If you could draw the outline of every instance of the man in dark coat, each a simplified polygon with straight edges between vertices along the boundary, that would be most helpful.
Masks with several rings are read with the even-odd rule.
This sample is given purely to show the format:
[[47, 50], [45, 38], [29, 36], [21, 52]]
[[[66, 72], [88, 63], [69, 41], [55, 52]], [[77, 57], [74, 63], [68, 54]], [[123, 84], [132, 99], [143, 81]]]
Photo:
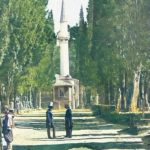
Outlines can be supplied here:
[[66, 111], [65, 118], [65, 123], [66, 137], [67, 137], [71, 138], [72, 136], [72, 130], [73, 126], [72, 119], [72, 112], [68, 104], [65, 104]]
[[50, 132], [51, 127], [53, 130], [53, 138], [55, 138], [55, 128], [53, 122], [53, 118], [52, 109], [53, 107], [52, 106], [48, 106], [48, 109], [46, 113], [46, 125], [48, 138], [52, 139], [50, 138], [52, 138]]

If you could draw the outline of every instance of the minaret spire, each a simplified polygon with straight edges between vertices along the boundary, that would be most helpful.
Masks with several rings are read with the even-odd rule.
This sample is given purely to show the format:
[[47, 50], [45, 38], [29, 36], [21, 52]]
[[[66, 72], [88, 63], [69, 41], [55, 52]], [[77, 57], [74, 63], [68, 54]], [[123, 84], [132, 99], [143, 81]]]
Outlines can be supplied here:
[[65, 8], [65, 4], [64, 0], [62, 0], [61, 13], [60, 19], [60, 23], [63, 22], [67, 21], [66, 20]]

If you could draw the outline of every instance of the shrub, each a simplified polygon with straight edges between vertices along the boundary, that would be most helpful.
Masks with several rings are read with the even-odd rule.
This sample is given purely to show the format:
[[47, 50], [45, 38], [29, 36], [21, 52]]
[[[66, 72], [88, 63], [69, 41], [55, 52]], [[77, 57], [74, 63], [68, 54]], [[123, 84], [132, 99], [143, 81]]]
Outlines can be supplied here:
[[137, 125], [140, 120], [140, 119], [142, 116], [142, 114], [140, 113], [117, 113], [115, 110], [115, 106], [113, 105], [107, 106], [109, 105], [94, 105], [93, 107], [92, 105], [92, 110], [94, 115], [98, 117], [100, 117], [104, 119], [113, 123], [121, 124], [131, 126], [129, 127], [133, 127]]

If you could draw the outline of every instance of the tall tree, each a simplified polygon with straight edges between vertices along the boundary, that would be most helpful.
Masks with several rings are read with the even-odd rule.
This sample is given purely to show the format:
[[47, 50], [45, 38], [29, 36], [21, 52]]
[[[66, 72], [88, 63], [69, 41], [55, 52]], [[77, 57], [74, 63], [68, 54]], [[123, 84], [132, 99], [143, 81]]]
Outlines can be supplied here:
[[[1, 8], [8, 11], [3, 11], [3, 15], [1, 16], [4, 16], [8, 23], [8, 27], [3, 29], [3, 33], [4, 33], [7, 28], [8, 37], [9, 41], [5, 55], [5, 59], [4, 57], [3, 62], [1, 65], [1, 81], [4, 85], [6, 90], [5, 91], [8, 100], [12, 99], [13, 95], [17, 92], [17, 87], [19, 83], [20, 77], [28, 73], [30, 69], [26, 69], [29, 67], [35, 67], [40, 61], [43, 56], [45, 50], [48, 46], [47, 45], [49, 44], [46, 36], [50, 36], [53, 37], [50, 35], [46, 35], [44, 30], [46, 21], [46, 13], [45, 9], [47, 2], [47, 0], [34, 1], [24, 0], [26, 1], [17, 0], [17, 2], [13, 0], [9, 0], [2, 5], [6, 7]], [[3, 38], [7, 34], [3, 34], [2, 37]], [[50, 32], [52, 32], [53, 28], [52, 28]], [[1, 46], [4, 48], [3, 44]], [[9, 102], [7, 100], [7, 105]], [[29, 85], [27, 86], [31, 86], [33, 85]]]

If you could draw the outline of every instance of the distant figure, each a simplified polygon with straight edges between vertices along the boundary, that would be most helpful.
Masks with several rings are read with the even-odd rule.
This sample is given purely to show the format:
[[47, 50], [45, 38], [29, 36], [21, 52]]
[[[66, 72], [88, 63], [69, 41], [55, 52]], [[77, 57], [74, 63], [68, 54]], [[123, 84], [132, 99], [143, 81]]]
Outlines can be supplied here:
[[52, 106], [48, 106], [48, 109], [46, 113], [46, 125], [48, 138], [51, 139], [52, 138], [51, 135], [50, 130], [52, 127], [53, 131], [53, 138], [55, 138], [55, 128], [53, 122], [53, 118], [52, 109], [53, 107]]
[[13, 120], [14, 116], [12, 112], [12, 109], [11, 111], [7, 110], [5, 110], [5, 114], [2, 124], [2, 132], [4, 136], [4, 138], [7, 144], [7, 146], [6, 150], [11, 150], [12, 148], [11, 142], [13, 141], [13, 135], [12, 131], [13, 125]]
[[14, 113], [14, 109], [9, 109], [9, 115], [11, 116], [12, 122], [12, 128], [15, 127], [14, 118], [15, 117]]
[[19, 101], [16, 101], [15, 105], [16, 113], [19, 114], [20, 112], [19, 113], [20, 109], [20, 105]]
[[73, 126], [72, 117], [72, 112], [68, 104], [65, 104], [66, 111], [65, 118], [65, 123], [66, 137], [67, 137], [71, 138], [72, 136], [72, 130]]

